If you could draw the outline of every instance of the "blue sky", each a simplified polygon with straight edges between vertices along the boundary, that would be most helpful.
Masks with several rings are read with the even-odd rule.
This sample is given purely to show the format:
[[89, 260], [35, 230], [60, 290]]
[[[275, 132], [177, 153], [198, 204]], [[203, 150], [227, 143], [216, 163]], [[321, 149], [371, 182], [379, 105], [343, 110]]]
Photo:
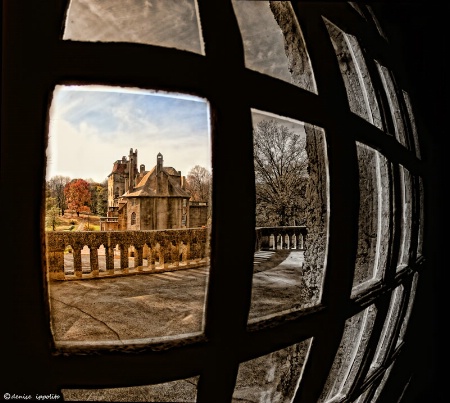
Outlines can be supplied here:
[[103, 181], [111, 171], [114, 161], [128, 155], [130, 148], [138, 149], [138, 165], [144, 164], [147, 171], [156, 164], [156, 154], [162, 152], [165, 166], [172, 166], [186, 175], [193, 166], [200, 165], [211, 171], [209, 120], [208, 105], [206, 101], [196, 97], [152, 92], [134, 89], [94, 86], [56, 86], [50, 111], [49, 144], [47, 151], [47, 179], [58, 175]]

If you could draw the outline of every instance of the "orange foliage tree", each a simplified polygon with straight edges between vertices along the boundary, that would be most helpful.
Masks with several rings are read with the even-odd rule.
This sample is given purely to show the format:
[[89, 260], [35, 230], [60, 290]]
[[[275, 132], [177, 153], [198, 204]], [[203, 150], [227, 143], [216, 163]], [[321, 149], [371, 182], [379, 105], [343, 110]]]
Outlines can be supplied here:
[[78, 217], [81, 211], [89, 211], [89, 204], [91, 199], [91, 195], [88, 182], [82, 179], [74, 179], [66, 185], [64, 189], [64, 193], [67, 203], [68, 208], [75, 211]]

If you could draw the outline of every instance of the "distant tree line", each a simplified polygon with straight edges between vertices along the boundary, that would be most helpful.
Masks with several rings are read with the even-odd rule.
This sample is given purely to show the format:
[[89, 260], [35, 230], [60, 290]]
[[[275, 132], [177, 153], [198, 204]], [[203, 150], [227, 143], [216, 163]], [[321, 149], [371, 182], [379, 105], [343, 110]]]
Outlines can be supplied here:
[[55, 176], [46, 182], [46, 217], [47, 225], [54, 228], [58, 223], [58, 217], [63, 215], [67, 209], [77, 212], [78, 217], [81, 212], [87, 212], [101, 216], [106, 216], [107, 210], [107, 180], [100, 183], [94, 181], [90, 179], [86, 180], [77, 178], [76, 180], [65, 176]]

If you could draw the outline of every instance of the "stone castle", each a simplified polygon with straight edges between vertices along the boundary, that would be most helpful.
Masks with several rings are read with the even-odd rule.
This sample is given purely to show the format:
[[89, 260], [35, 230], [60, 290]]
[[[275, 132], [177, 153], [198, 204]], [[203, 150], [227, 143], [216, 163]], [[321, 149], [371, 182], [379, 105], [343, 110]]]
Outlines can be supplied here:
[[108, 176], [108, 211], [107, 216], [101, 220], [101, 230], [154, 230], [184, 228], [197, 228], [207, 225], [207, 202], [192, 201], [186, 186], [186, 178], [178, 171], [171, 167], [165, 167], [162, 154], [158, 152], [155, 166], [147, 172], [143, 163], [138, 167], [137, 148], [134, 152], [131, 147], [128, 158], [123, 156], [121, 160], [115, 161], [111, 172]]

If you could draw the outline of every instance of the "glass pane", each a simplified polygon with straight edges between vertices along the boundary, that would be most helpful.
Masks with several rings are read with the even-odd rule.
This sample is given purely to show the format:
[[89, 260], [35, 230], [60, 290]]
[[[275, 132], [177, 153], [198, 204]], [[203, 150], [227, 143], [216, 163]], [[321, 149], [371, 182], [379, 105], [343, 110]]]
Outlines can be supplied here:
[[315, 93], [317, 92], [312, 69], [309, 57], [300, 27], [290, 2], [270, 1], [249, 1], [233, 0], [232, 2], [243, 40], [245, 56], [245, 64], [249, 68], [293, 84]]
[[[46, 244], [52, 330], [56, 343], [116, 341], [121, 344], [126, 340], [155, 338], [202, 332], [205, 296], [209, 265], [211, 205], [210, 201], [211, 165], [208, 103], [203, 99], [177, 94], [157, 93], [136, 89], [100, 86], [56, 86], [50, 111], [46, 207]], [[131, 144], [128, 155], [122, 156]]]
[[311, 339], [302, 342], [257, 358], [240, 364], [235, 388], [231, 402], [268, 402], [272, 403], [281, 402], [291, 402], [299, 386], [304, 364], [306, 361], [311, 343]]
[[407, 141], [407, 135], [404, 122], [402, 116], [402, 112], [397, 95], [396, 89], [393, 77], [389, 70], [385, 67], [376, 62], [377, 67], [385, 90], [388, 101], [391, 114], [394, 126], [395, 134], [396, 139], [405, 147], [409, 147]]
[[330, 373], [321, 396], [318, 402], [324, 402], [339, 396], [344, 396], [348, 392], [354, 381], [361, 364], [368, 342], [370, 338], [377, 311], [374, 305], [371, 306], [353, 317], [348, 319], [346, 322], [342, 339]]
[[396, 347], [398, 347], [403, 340], [409, 321], [412, 310], [414, 303], [418, 280], [419, 274], [416, 272], [413, 279], [409, 298], [407, 310], [401, 327], [400, 330]]
[[399, 311], [404, 289], [402, 284], [393, 291], [393, 293], [388, 312], [379, 341], [372, 363], [370, 366], [367, 376], [368, 377], [372, 374], [374, 370], [378, 368], [384, 361], [386, 357], [392, 340], [393, 334], [398, 318]]
[[332, 41], [333, 46], [337, 56], [339, 65], [344, 82], [351, 111], [381, 129], [383, 128], [380, 112], [374, 90], [361, 48], [358, 43], [357, 39], [353, 36], [345, 33], [329, 21], [324, 19], [326, 25]]
[[96, 401], [117, 402], [121, 401], [144, 402], [196, 402], [198, 376], [190, 378], [159, 384], [140, 386], [103, 389], [62, 389], [63, 397], [65, 401]]
[[98, 0], [71, 0], [68, 10], [63, 38], [65, 40], [96, 42], [125, 42], [138, 43], [168, 47], [204, 54], [203, 43], [199, 21], [196, 0], [110, 0], [106, 1]]
[[398, 263], [398, 270], [409, 264], [410, 247], [411, 241], [412, 219], [412, 180], [410, 172], [407, 169], [400, 165], [400, 179], [401, 191], [400, 189], [401, 197], [401, 210], [402, 214], [401, 239], [400, 249]]
[[274, 314], [311, 306], [319, 302], [322, 287], [327, 233], [327, 172], [324, 133], [322, 129], [301, 122], [252, 109], [254, 133], [254, 161], [256, 184], [256, 245], [254, 265], [253, 288], [250, 316], [250, 320], [266, 317]]
[[359, 173], [359, 183], [360, 193], [358, 243], [355, 272], [353, 283], [354, 288], [352, 295], [371, 284], [372, 280], [379, 279], [386, 268], [390, 239], [390, 188], [390, 166], [385, 157], [375, 150], [361, 143], [357, 143], [357, 150]]
[[407, 92], [403, 91], [404, 100], [406, 105], [408, 115], [410, 124], [411, 125], [412, 137], [414, 141], [415, 149], [417, 158], [421, 158], [420, 146], [418, 136], [417, 127], [416, 125], [411, 102], [409, 95]]

